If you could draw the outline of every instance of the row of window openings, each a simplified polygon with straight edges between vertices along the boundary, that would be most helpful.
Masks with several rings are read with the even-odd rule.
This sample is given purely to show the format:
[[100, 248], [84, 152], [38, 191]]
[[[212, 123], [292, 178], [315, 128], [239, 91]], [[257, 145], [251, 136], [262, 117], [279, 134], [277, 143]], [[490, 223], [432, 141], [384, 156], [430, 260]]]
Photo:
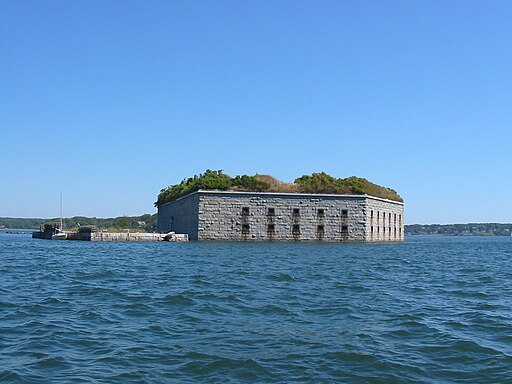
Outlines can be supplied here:
[[[300, 234], [300, 226], [299, 224], [295, 224], [293, 225], [292, 226], [292, 233], [295, 234]], [[246, 234], [249, 233], [250, 229], [250, 225], [248, 224], [243, 224], [242, 227], [242, 233]], [[275, 224], [268, 224], [267, 227], [267, 232], [272, 233], [276, 232], [275, 231]], [[325, 226], [323, 225], [317, 225], [317, 232], [320, 233], [324, 233], [325, 231]], [[348, 233], [348, 226], [346, 225], [342, 225], [341, 228], [341, 232], [344, 233]]]
[[[392, 229], [394, 229], [395, 237], [396, 235], [397, 228], [395, 227], [389, 227], [389, 229], [388, 234], [390, 235], [392, 231]], [[374, 233], [374, 228], [375, 227], [371, 226], [371, 233], [372, 237]], [[380, 234], [380, 226], [377, 226], [377, 234]], [[383, 227], [383, 235], [385, 235], [386, 231], [386, 227]], [[399, 235], [401, 235], [402, 231], [401, 227], [398, 228], [399, 232]]]
[[[250, 211], [249, 207], [242, 207], [242, 215], [245, 216], [249, 215]], [[317, 216], [320, 217], [324, 217], [325, 215], [325, 210], [321, 208], [317, 209]], [[275, 208], [268, 208], [267, 211], [267, 216], [275, 216]], [[298, 208], [293, 208], [292, 213], [293, 216], [296, 217], [300, 216], [300, 209]], [[346, 209], [342, 209], [341, 212], [341, 216], [343, 217], [347, 217], [348, 215], [348, 210]]]
[[[396, 229], [397, 227], [396, 226], [394, 227], [388, 226], [390, 232], [392, 229]], [[377, 232], [381, 231], [380, 230], [380, 226], [377, 226]], [[371, 226], [371, 230], [373, 233], [374, 227], [374, 226]], [[383, 231], [386, 231], [386, 227], [385, 226], [381, 228], [383, 228]], [[398, 228], [401, 229], [399, 226]]]
[[[382, 219], [383, 223], [385, 222], [386, 218], [386, 213], [384, 212], [382, 212]], [[400, 213], [398, 216], [399, 222], [400, 227], [401, 225], [402, 220], [402, 216]], [[392, 213], [388, 213], [388, 219], [389, 223], [391, 223]], [[374, 212], [372, 209], [371, 214], [371, 222], [373, 222], [374, 216]], [[380, 213], [381, 212], [377, 211], [377, 223], [380, 219]], [[397, 215], [395, 212], [394, 217], [394, 222], [396, 226], [397, 219]]]

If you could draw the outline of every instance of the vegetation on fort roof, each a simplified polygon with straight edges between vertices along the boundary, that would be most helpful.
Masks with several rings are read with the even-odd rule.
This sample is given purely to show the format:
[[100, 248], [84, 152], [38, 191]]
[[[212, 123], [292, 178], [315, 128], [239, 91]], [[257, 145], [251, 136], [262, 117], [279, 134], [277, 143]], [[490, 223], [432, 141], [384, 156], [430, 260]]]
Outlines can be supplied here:
[[268, 175], [244, 175], [232, 177], [219, 170], [207, 170], [202, 174], [185, 179], [178, 184], [162, 189], [155, 203], [156, 207], [199, 190], [208, 190], [266, 192], [286, 192], [332, 194], [366, 194], [396, 201], [403, 201], [401, 197], [392, 189], [380, 186], [365, 179], [353, 176], [346, 178], [335, 178], [323, 172], [300, 176], [292, 183], [286, 183], [278, 180]]

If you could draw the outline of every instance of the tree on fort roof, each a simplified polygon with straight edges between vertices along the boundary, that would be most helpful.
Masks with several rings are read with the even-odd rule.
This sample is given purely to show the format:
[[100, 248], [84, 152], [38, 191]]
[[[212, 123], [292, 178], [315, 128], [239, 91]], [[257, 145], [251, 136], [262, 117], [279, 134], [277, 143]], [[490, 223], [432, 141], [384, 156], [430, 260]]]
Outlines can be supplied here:
[[312, 175], [304, 175], [296, 179], [295, 183], [299, 185], [299, 191], [306, 193], [322, 193], [331, 194], [338, 193], [338, 189], [336, 183], [337, 180], [333, 177], [324, 172], [319, 173], [312, 173]]

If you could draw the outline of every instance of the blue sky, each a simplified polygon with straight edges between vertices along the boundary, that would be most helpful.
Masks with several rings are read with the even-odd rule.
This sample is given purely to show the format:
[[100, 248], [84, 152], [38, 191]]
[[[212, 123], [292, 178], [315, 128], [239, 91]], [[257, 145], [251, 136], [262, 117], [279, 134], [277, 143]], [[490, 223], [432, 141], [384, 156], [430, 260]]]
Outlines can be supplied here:
[[406, 223], [512, 222], [512, 155], [512, 2], [506, 1], [146, 1], [0, 1], [0, 216], [58, 217], [60, 191], [64, 193], [64, 215], [110, 216], [133, 215], [156, 212], [153, 204], [160, 189], [206, 169], [222, 169], [231, 175], [266, 173], [288, 182], [310, 172], [325, 171], [337, 177], [356, 175], [397, 190], [406, 201]]

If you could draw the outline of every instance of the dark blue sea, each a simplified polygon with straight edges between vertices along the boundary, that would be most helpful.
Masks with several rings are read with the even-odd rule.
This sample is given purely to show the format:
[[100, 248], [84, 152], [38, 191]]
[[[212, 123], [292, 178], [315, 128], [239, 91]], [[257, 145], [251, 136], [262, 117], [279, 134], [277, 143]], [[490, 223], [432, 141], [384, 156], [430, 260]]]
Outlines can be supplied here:
[[380, 244], [232, 243], [101, 243], [35, 240], [28, 235], [0, 233], [0, 383], [385, 383], [512, 383], [512, 237], [408, 237], [404, 243]]

